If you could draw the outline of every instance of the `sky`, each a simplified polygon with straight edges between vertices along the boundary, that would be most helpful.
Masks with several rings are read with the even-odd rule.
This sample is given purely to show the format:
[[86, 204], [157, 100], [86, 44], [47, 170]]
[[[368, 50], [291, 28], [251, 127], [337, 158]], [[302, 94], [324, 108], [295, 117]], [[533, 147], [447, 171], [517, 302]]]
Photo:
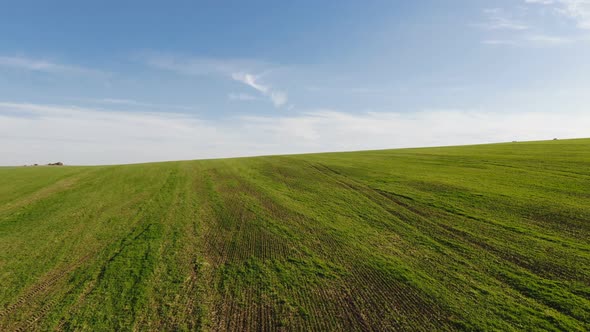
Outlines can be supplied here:
[[0, 165], [42, 164], [59, 161], [77, 165], [114, 164], [260, 155], [468, 144], [590, 136], [590, 0], [541, 0], [293, 1], [56, 1], [3, 0], [0, 5]]

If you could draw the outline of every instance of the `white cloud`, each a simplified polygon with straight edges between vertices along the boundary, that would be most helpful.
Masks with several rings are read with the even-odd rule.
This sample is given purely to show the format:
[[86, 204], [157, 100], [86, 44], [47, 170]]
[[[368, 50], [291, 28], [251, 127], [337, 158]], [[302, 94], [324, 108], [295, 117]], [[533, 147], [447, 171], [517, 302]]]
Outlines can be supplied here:
[[231, 93], [227, 96], [230, 100], [249, 101], [253, 101], [261, 99], [259, 97], [244, 93]]
[[93, 69], [72, 65], [67, 65], [42, 59], [36, 59], [18, 56], [0, 56], [0, 67], [23, 70], [40, 72], [53, 73], [80, 74], [90, 74], [94, 75], [105, 74], [100, 71]]
[[579, 28], [584, 29], [590, 29], [590, 0], [525, 0], [525, 3], [543, 5], [548, 6], [552, 6], [556, 12], [574, 21]]
[[[261, 75], [251, 74], [254, 72], [268, 72], [271, 65], [265, 62], [245, 59], [218, 59], [202, 57], [182, 57], [170, 55], [149, 55], [146, 61], [148, 65], [158, 68], [172, 71], [186, 75], [220, 75], [228, 77], [235, 81], [240, 82], [256, 90], [271, 101], [275, 107], [280, 107], [287, 103], [288, 98], [286, 92], [277, 90], [270, 86], [261, 83], [260, 80]], [[243, 99], [229, 97], [233, 100], [255, 100], [251, 98]]]
[[526, 30], [530, 28], [527, 25], [512, 18], [504, 11], [498, 8], [491, 9], [485, 9], [484, 13], [487, 17], [487, 21], [478, 25], [484, 28], [491, 30]]
[[0, 164], [4, 165], [61, 161], [71, 164], [105, 164], [275, 154], [448, 145], [461, 144], [590, 136], [590, 112], [515, 112], [509, 113], [480, 111], [430, 110], [416, 113], [372, 112], [353, 114], [329, 110], [318, 110], [291, 116], [264, 117], [260, 116], [213, 120], [204, 120], [184, 114], [99, 111], [95, 109], [18, 103], [0, 103]]
[[579, 28], [586, 29], [590, 29], [590, 1], [586, 0], [561, 0], [562, 7], [559, 12], [568, 17], [576, 21]]
[[549, 47], [560, 46], [569, 44], [573, 43], [577, 41], [583, 41], [587, 39], [566, 37], [564, 36], [542, 35], [542, 34], [533, 35], [529, 34], [529, 35], [520, 36], [514, 39], [495, 39], [483, 40], [481, 44], [496, 46], [530, 46]]
[[0, 66], [16, 68], [29, 70], [40, 71], [54, 71], [62, 67], [53, 63], [42, 60], [37, 60], [20, 57], [14, 57], [0, 56]]
[[106, 105], [127, 107], [128, 106], [136, 107], [145, 110], [146, 108], [152, 110], [156, 109], [169, 110], [192, 110], [196, 109], [193, 107], [182, 105], [163, 104], [155, 103], [142, 102], [135, 100], [130, 99], [108, 98], [102, 98], [98, 99], [88, 98], [68, 98], [68, 100], [72, 100], [74, 101], [95, 104], [99, 104]]
[[220, 59], [204, 57], [191, 57], [174, 55], [158, 54], [153, 54], [143, 57], [146, 63], [150, 66], [161, 69], [173, 71], [185, 75], [201, 75], [220, 74], [231, 77], [232, 73], [243, 71], [257, 71], [269, 66], [267, 63], [248, 59]]
[[543, 45], [560, 45], [572, 43], [574, 39], [566, 37], [561, 36], [541, 35], [530, 35], [525, 37], [526, 40], [535, 43]]
[[270, 93], [270, 96], [271, 100], [275, 106], [275, 107], [279, 107], [285, 105], [288, 100], [287, 94], [284, 92], [278, 91], [274, 91]]
[[553, 4], [554, 2], [554, 0], [525, 0], [525, 3], [536, 4]]
[[514, 40], [510, 40], [494, 39], [487, 39], [489, 40], [484, 40], [483, 39], [482, 44], [491, 45], [497, 45], [504, 46], [502, 45], [514, 46], [518, 45], [518, 42]]
[[[590, 0], [522, 0], [528, 7], [519, 7], [509, 11], [498, 8], [484, 10], [488, 21], [478, 25], [489, 30], [513, 30], [512, 36], [502, 35], [497, 36], [499, 32], [495, 32], [495, 36], [482, 40], [482, 44], [490, 45], [519, 46], [560, 46], [575, 43], [589, 42], [590, 38], [584, 30], [590, 29]], [[562, 24], [561, 29], [556, 28], [555, 19], [562, 20], [563, 16], [573, 22], [569, 29], [564, 29]], [[512, 18], [513, 13], [518, 13], [522, 19], [526, 19], [526, 24]], [[541, 10], [530, 10], [532, 5]], [[546, 16], [547, 12], [555, 14]], [[538, 23], [542, 20], [542, 24]]]
[[268, 97], [271, 101], [275, 107], [280, 107], [287, 103], [288, 98], [285, 92], [273, 90], [271, 87], [264, 85], [259, 82], [259, 77], [248, 73], [241, 72], [237, 72], [232, 74], [232, 78], [236, 81], [243, 83], [253, 88], [262, 94]]
[[258, 79], [259, 78], [251, 74], [240, 72], [236, 73], [232, 73], [232, 79], [243, 83], [255, 89], [264, 94], [268, 93], [269, 89], [269, 87], [263, 85], [257, 82]]

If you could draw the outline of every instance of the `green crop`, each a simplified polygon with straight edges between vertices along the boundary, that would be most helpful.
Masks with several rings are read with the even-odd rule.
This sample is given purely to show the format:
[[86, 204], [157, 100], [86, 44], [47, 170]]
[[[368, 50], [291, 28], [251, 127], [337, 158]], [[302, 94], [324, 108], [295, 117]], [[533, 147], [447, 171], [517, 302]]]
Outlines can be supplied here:
[[407, 330], [553, 330], [584, 331], [590, 329], [590, 139], [454, 147], [390, 150], [86, 167], [0, 167], [0, 330], [80, 330], [95, 331], [118, 330], [304, 331]]

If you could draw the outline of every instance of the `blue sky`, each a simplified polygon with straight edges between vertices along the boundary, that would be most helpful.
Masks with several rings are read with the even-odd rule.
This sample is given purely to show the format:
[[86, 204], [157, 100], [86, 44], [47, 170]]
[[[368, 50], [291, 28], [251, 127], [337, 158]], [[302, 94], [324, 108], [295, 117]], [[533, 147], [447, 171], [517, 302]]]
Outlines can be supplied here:
[[590, 0], [430, 1], [159, 1], [3, 1], [0, 16], [0, 164], [44, 163], [57, 160], [73, 164], [101, 164], [236, 156], [479, 143], [516, 140], [590, 136]]

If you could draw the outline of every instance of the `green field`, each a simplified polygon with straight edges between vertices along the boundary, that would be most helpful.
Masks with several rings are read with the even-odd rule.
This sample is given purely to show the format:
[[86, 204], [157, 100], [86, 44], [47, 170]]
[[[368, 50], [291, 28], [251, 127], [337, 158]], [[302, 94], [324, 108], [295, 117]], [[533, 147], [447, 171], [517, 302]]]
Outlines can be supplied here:
[[590, 329], [590, 139], [394, 150], [88, 167], [0, 167], [0, 331], [51, 330], [115, 330], [308, 331], [377, 330], [557, 330], [582, 331]]

